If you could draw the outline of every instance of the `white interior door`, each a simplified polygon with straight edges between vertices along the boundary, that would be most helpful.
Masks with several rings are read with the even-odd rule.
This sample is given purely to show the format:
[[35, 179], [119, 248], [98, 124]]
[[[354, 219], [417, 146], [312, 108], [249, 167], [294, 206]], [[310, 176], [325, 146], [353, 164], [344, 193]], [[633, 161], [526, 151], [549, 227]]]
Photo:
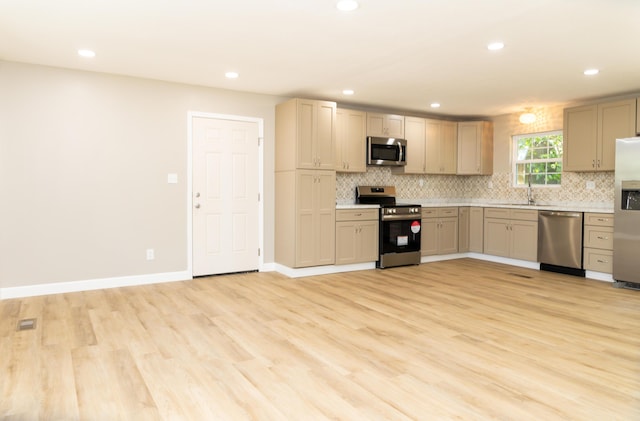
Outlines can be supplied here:
[[259, 267], [258, 255], [259, 239], [259, 203], [258, 146], [259, 128], [256, 122], [200, 117], [192, 117], [193, 141], [193, 275], [198, 276], [255, 270]]

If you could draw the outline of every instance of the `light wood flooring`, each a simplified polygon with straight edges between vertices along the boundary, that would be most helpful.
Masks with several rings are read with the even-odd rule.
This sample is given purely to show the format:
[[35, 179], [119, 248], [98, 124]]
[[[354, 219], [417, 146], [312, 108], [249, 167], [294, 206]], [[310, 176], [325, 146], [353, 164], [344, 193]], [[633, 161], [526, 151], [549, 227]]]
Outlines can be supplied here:
[[[255, 273], [203, 278], [190, 281], [0, 301], [0, 420], [316, 420], [331, 419], [354, 420], [640, 420], [640, 292], [614, 288], [607, 283], [463, 258], [417, 266], [290, 279], [276, 273]], [[15, 331], [19, 318], [37, 318], [36, 330]]]

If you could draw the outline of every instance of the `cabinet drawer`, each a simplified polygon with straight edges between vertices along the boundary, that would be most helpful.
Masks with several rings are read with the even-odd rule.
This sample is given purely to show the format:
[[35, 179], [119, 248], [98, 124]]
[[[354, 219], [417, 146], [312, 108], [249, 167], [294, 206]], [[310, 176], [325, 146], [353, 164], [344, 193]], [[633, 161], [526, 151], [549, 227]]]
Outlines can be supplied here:
[[421, 214], [422, 218], [434, 218], [438, 217], [438, 208], [433, 207], [427, 208], [423, 207], [421, 210]]
[[538, 211], [536, 210], [518, 209], [511, 209], [511, 218], [517, 220], [534, 221], [538, 221]]
[[604, 227], [584, 226], [584, 247], [594, 248], [601, 249], [609, 250], [613, 250], [613, 228], [609, 227]]
[[511, 209], [505, 208], [485, 208], [484, 213], [485, 218], [491, 218], [510, 219]]
[[458, 207], [443, 207], [439, 208], [435, 207], [431, 207], [429, 208], [422, 208], [422, 215], [421, 213], [422, 218], [432, 218], [453, 217], [458, 217]]
[[593, 249], [589, 248], [584, 248], [584, 269], [589, 270], [606, 273], [612, 273], [612, 258], [613, 252], [608, 250]]
[[485, 208], [484, 212], [484, 216], [489, 218], [508, 219], [534, 221], [538, 220], [538, 210], [521, 209], [501, 208]]
[[378, 209], [340, 209], [336, 211], [336, 221], [348, 221], [371, 220], [377, 220], [379, 212]]
[[605, 226], [609, 227], [613, 227], [614, 223], [613, 214], [595, 213], [584, 213], [584, 225]]
[[437, 209], [437, 213], [438, 217], [457, 217], [458, 215], [458, 208], [456, 207], [442, 207], [444, 208], [439, 208]]

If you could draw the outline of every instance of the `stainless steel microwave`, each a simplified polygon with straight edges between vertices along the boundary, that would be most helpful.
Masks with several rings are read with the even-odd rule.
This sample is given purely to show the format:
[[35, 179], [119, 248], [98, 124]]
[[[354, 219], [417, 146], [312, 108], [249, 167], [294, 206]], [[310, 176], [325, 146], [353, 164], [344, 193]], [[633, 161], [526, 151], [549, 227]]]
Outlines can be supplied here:
[[402, 166], [406, 165], [406, 159], [407, 143], [406, 139], [376, 137], [367, 137], [367, 165], [374, 166]]

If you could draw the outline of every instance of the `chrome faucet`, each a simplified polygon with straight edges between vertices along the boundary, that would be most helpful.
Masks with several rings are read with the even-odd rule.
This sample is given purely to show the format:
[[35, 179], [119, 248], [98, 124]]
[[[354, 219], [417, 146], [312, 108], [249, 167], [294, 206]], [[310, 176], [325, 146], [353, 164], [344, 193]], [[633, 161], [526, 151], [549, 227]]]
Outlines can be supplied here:
[[527, 196], [528, 205], [535, 205], [535, 200], [533, 194], [531, 183], [531, 174], [529, 174], [527, 178], [528, 179], [528, 183]]

